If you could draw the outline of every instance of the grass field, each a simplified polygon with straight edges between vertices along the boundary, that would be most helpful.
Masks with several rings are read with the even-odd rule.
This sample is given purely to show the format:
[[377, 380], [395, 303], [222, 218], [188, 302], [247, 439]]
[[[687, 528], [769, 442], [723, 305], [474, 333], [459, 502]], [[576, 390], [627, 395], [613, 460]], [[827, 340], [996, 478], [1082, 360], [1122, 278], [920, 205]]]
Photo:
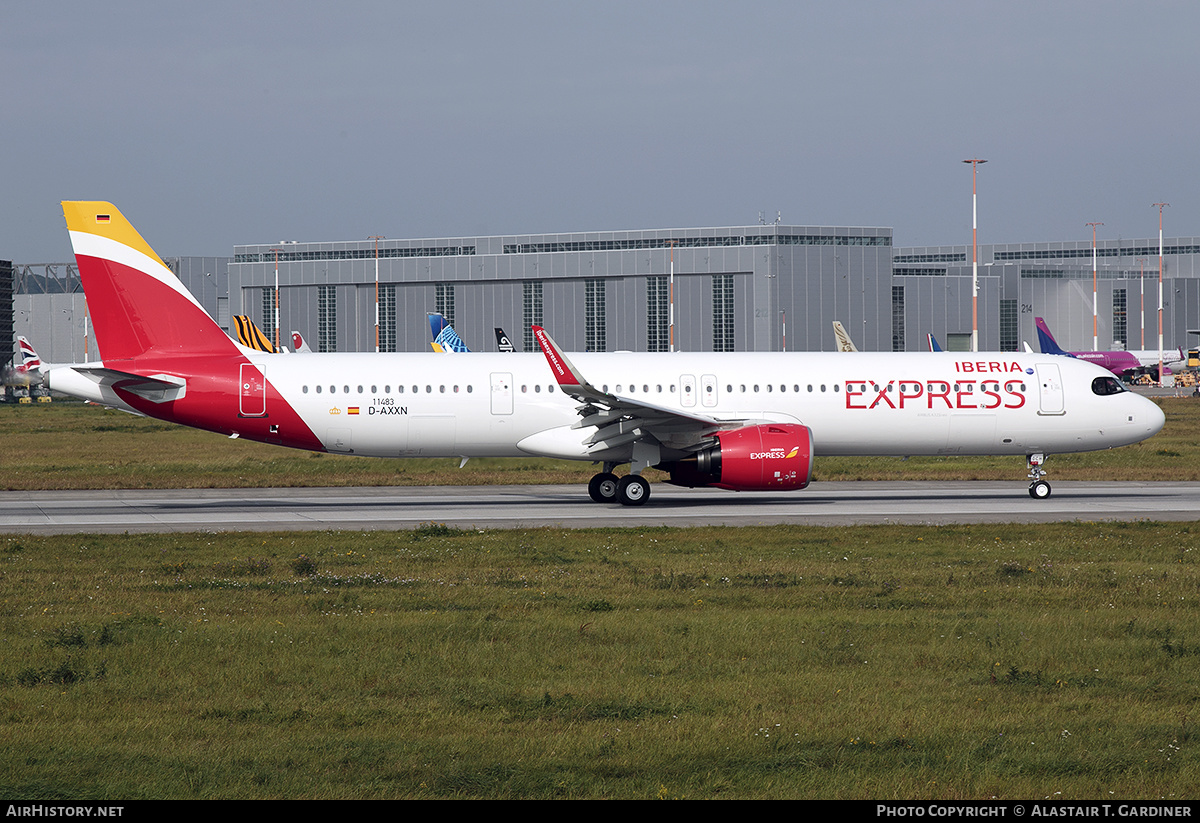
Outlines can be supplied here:
[[[213, 798], [558, 798], [1191, 799], [1200, 788], [1200, 608], [1200, 522], [1020, 526], [462, 531], [432, 524], [407, 532], [0, 537], [0, 796], [36, 801]], [[0, 407], [4, 478], [8, 488], [210, 487], [435, 483], [586, 482], [591, 466], [534, 461], [393, 461], [312, 456], [66, 403], [43, 407]], [[1164, 399], [1168, 428], [1143, 445], [1102, 453], [1052, 458], [1053, 479], [1196, 480], [1200, 451], [1194, 437], [1200, 403]], [[1020, 459], [818, 460], [817, 479], [1023, 477]]]
[[0, 538], [0, 718], [0, 796], [33, 800], [171, 798], [839, 798], [1016, 799], [1194, 798], [1200, 783], [1200, 609], [1200, 527], [1140, 523], [897, 529], [893, 527], [461, 532], [433, 525], [402, 533], [33, 537]]
[[[83, 404], [58, 402], [46, 405], [0, 405], [0, 465], [3, 469], [3, 487], [12, 490], [108, 488], [229, 488], [250, 487], [438, 485], [585, 483], [596, 470], [591, 463], [533, 459], [479, 459], [459, 470], [457, 459], [382, 460], [304, 452], [217, 435]], [[1073, 455], [1051, 455], [1047, 464], [1051, 480], [1200, 480], [1200, 400], [1171, 398], [1160, 400], [1168, 421], [1163, 431], [1144, 443], [1113, 450]], [[1009, 480], [1025, 478], [1024, 460], [1018, 457], [975, 458], [955, 457], [865, 457], [857, 458], [818, 458], [814, 465], [814, 480], [930, 479], [965, 480]], [[653, 480], [663, 475], [650, 470], [646, 476]]]

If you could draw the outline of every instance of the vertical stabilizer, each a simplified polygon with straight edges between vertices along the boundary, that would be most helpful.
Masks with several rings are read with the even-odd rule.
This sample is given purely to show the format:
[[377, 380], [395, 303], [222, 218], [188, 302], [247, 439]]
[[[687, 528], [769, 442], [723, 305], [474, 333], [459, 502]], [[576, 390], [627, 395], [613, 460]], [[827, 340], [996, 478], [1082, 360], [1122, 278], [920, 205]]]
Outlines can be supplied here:
[[64, 201], [62, 205], [84, 288], [98, 349], [103, 360], [134, 360], [145, 356], [189, 354], [239, 354], [236, 344], [217, 325], [116, 207], [109, 203], [97, 201]]
[[1035, 325], [1038, 335], [1040, 347], [1043, 353], [1048, 354], [1072, 356], [1061, 348], [1056, 342], [1043, 318], [1037, 317], [1035, 320]]

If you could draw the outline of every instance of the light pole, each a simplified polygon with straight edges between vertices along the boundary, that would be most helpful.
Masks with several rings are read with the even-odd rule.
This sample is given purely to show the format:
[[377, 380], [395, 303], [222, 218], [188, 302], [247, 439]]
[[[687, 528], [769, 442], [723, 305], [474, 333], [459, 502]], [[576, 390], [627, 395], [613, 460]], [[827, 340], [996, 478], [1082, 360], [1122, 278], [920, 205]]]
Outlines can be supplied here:
[[1164, 345], [1163, 336], [1163, 244], [1162, 211], [1170, 203], [1160, 202], [1152, 205], [1158, 208], [1159, 214], [1159, 228], [1158, 232], [1159, 248], [1158, 258], [1159, 262], [1158, 311], [1158, 329], [1159, 355], [1158, 378], [1161, 386], [1163, 371], [1163, 349]]
[[1139, 324], [1141, 328], [1141, 334], [1139, 350], [1144, 351], [1145, 347], [1144, 338], [1144, 268], [1145, 258], [1138, 258], [1139, 268], [1140, 313], [1140, 319]]
[[275, 270], [274, 295], [274, 336], [273, 343], [276, 353], [279, 349], [279, 270], [278, 261], [280, 250], [279, 248], [274, 248]]
[[374, 286], [374, 336], [375, 338], [374, 349], [377, 354], [380, 350], [380, 329], [379, 298], [379, 256], [378, 241], [385, 238], [382, 236], [370, 236], [368, 239], [374, 240], [375, 255]]
[[972, 165], [972, 260], [973, 264], [972, 273], [972, 351], [978, 351], [978, 321], [977, 310], [978, 278], [977, 243], [977, 196], [976, 179], [977, 169], [980, 164], [988, 162], [985, 160], [976, 158], [962, 161]]
[[669, 241], [670, 253], [670, 260], [668, 290], [668, 313], [669, 351], [673, 353], [675, 349], [674, 297], [674, 259], [673, 255], [676, 242], [675, 240]]
[[1093, 273], [1093, 351], [1098, 351], [1098, 316], [1097, 293], [1097, 260], [1096, 237], [1096, 228], [1104, 224], [1101, 222], [1090, 222], [1085, 225], [1091, 226], [1093, 231], [1093, 246], [1092, 251]]

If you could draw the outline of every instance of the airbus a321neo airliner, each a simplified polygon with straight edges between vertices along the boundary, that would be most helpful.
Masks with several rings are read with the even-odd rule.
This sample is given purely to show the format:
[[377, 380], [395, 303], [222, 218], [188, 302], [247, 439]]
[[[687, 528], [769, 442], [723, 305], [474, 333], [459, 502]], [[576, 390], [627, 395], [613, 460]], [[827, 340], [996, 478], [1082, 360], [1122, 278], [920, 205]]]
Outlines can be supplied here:
[[[1042, 464], [1047, 454], [1097, 450], [1139, 442], [1161, 430], [1165, 416], [1156, 404], [1125, 389], [1110, 372], [1080, 360], [1029, 353], [732, 353], [563, 353], [543, 328], [533, 327], [542, 354], [478, 353], [461, 357], [396, 353], [294, 353], [281, 358], [237, 344], [215, 323], [119, 211], [105, 201], [62, 203], [102, 360], [50, 370], [49, 388], [101, 404], [223, 434], [313, 451], [383, 457], [510, 457], [534, 455], [602, 463], [588, 490], [597, 502], [645, 504], [651, 489], [640, 473], [649, 466], [662, 469], [676, 485], [762, 491], [804, 489], [810, 482], [814, 458], [826, 455], [1026, 455], [1034, 498], [1050, 495]], [[627, 462], [632, 469], [620, 479], [612, 472]]]

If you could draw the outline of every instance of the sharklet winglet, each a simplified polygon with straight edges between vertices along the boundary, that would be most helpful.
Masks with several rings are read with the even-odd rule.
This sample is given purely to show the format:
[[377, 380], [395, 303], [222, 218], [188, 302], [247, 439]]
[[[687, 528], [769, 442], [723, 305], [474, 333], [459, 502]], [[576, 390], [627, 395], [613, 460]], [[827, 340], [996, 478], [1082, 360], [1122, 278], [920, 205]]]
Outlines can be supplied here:
[[532, 325], [534, 336], [542, 350], [558, 383], [564, 390], [573, 389], [585, 389], [594, 393], [599, 394], [582, 376], [575, 367], [566, 357], [543, 327], [536, 325]]

